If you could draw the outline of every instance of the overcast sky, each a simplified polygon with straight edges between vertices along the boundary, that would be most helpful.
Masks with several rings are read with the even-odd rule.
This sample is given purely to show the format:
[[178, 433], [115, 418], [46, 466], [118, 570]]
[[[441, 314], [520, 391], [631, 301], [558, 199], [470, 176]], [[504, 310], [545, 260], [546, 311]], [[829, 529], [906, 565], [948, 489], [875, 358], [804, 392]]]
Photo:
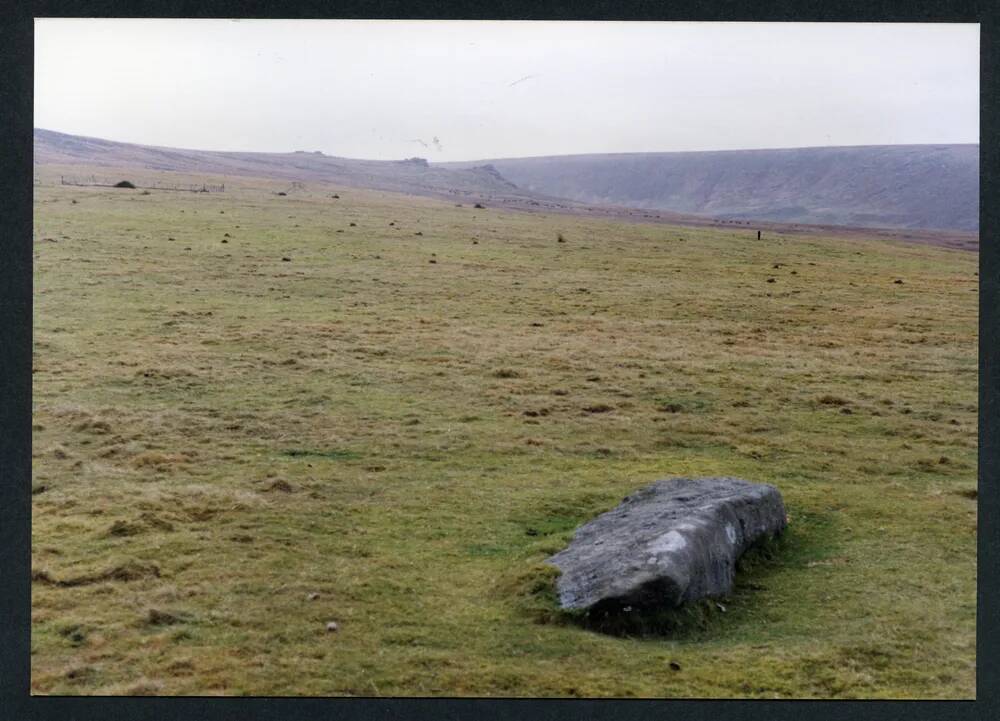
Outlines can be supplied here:
[[979, 141], [979, 25], [970, 24], [864, 24], [388, 21], [156, 20], [38, 19], [35, 42], [35, 127], [136, 143], [213, 150], [271, 151], [316, 150], [345, 157], [391, 159], [418, 155], [435, 161], [559, 154], [919, 143], [974, 143]]

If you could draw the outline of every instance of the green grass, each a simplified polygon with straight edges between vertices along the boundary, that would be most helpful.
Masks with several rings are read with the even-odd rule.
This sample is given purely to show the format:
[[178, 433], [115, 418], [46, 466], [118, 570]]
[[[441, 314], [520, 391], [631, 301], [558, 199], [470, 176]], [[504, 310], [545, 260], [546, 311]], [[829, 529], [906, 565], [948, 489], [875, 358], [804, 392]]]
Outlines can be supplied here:
[[[974, 254], [882, 242], [795, 236], [619, 223], [466, 206], [320, 185], [279, 198], [280, 182], [225, 179], [228, 193], [215, 195], [62, 187], [44, 166], [36, 193], [33, 511], [32, 692], [40, 694], [167, 694], [969, 698], [975, 694], [977, 258]], [[604, 627], [557, 611], [547, 556], [565, 546], [575, 527], [658, 477], [725, 474], [775, 484], [784, 494], [791, 525], [778, 550], [748, 558], [731, 597], [658, 618]]]

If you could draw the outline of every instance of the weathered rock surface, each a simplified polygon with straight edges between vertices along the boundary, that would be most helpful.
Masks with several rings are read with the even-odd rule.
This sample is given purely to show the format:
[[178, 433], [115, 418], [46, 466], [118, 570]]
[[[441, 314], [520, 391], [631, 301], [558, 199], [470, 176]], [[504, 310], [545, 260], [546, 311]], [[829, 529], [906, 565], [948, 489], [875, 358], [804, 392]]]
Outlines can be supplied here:
[[676, 606], [700, 598], [726, 595], [732, 589], [737, 559], [756, 542], [779, 534], [786, 528], [786, 514], [782, 498], [776, 487], [728, 477], [677, 478], [658, 481], [625, 498], [619, 506], [580, 527], [568, 547], [547, 560], [562, 571], [556, 585], [561, 606], [566, 609], [587, 609], [620, 605], [644, 608]]

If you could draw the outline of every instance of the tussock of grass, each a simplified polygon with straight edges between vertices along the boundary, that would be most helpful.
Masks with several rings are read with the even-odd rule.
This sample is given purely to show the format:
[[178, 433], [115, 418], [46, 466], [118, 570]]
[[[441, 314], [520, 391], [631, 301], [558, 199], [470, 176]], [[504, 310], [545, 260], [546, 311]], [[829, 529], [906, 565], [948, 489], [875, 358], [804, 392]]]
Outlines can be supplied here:
[[539, 560], [535, 562], [517, 566], [502, 578], [496, 587], [496, 591], [506, 598], [513, 599], [518, 612], [529, 618], [536, 623], [552, 624], [569, 623], [572, 617], [559, 608], [555, 587], [560, 572], [554, 567]]
[[47, 570], [41, 569], [32, 571], [32, 581], [65, 588], [88, 585], [109, 581], [129, 582], [147, 578], [155, 578], [160, 576], [159, 567], [155, 564], [129, 561], [100, 572], [79, 575], [63, 579], [55, 579]]

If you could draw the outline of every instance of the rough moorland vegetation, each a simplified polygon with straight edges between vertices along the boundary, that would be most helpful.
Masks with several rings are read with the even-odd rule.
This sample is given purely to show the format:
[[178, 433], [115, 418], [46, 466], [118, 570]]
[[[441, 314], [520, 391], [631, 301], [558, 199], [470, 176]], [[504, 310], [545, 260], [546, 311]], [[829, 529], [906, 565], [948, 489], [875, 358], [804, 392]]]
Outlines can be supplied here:
[[[65, 187], [45, 168], [36, 191], [33, 500], [32, 692], [43, 694], [274, 694], [766, 697], [973, 697], [975, 690], [977, 256], [973, 253], [871, 241], [789, 236], [584, 220], [320, 186], [287, 193], [287, 181], [227, 180], [224, 195]], [[602, 634], [557, 613], [546, 557], [563, 547], [575, 528], [637, 488], [667, 475], [733, 475], [776, 485], [784, 496], [791, 522], [778, 552], [748, 558], [731, 599], [692, 610], [679, 625]]]

